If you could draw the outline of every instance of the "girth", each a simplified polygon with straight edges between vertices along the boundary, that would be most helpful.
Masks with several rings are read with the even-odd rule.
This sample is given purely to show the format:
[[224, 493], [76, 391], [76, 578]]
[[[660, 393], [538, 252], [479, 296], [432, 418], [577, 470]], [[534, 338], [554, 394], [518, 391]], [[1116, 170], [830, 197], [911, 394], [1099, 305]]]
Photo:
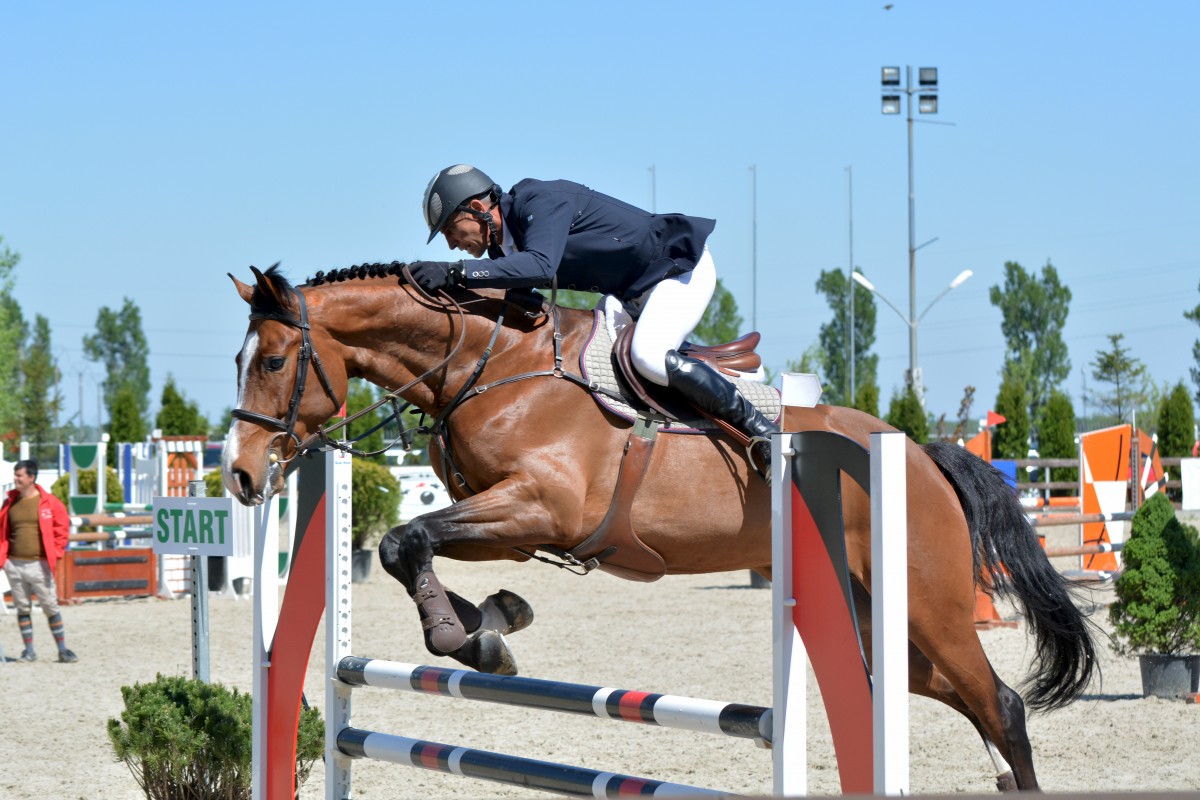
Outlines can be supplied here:
[[663, 577], [666, 570], [664, 559], [640, 540], [632, 526], [632, 506], [647, 469], [660, 422], [639, 416], [629, 435], [622, 457], [612, 501], [605, 517], [595, 531], [580, 544], [570, 550], [567, 554], [589, 570], [596, 568], [628, 580], [651, 582]]

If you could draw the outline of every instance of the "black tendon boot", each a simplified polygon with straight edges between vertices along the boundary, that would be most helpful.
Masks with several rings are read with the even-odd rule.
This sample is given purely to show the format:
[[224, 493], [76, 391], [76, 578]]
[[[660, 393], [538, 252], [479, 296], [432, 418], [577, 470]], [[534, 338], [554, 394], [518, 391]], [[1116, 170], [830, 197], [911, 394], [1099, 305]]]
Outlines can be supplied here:
[[699, 408], [729, 423], [750, 437], [749, 457], [752, 465], [769, 483], [771, 470], [771, 453], [770, 436], [779, 429], [765, 417], [734, 386], [703, 361], [683, 356], [671, 349], [665, 359], [669, 384]]

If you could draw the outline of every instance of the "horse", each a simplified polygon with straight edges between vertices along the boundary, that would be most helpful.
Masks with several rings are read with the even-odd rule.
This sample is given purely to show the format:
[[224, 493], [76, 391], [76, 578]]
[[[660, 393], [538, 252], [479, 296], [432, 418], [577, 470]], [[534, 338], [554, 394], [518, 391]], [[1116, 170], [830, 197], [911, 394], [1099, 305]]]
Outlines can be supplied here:
[[[609, 516], [632, 424], [604, 409], [572, 369], [594, 326], [591, 313], [557, 307], [531, 292], [453, 288], [432, 296], [411, 282], [404, 264], [394, 262], [321, 273], [295, 288], [277, 268], [254, 272], [253, 285], [229, 276], [251, 311], [249, 329], [236, 359], [239, 389], [222, 465], [224, 485], [243, 504], [258, 504], [283, 488], [285, 466], [305, 450], [333, 440], [327, 424], [345, 400], [349, 378], [364, 378], [429, 415], [434, 465], [456, 502], [389, 530], [378, 547], [382, 566], [416, 602], [427, 649], [481, 671], [516, 672], [506, 637], [532, 622], [532, 611], [518, 595], [503, 589], [478, 605], [442, 587], [434, 569], [434, 556], [463, 560], [546, 559], [545, 552], [569, 554]], [[1038, 789], [1024, 709], [1049, 710], [1069, 704], [1087, 688], [1097, 669], [1091, 626], [1075, 605], [1068, 585], [1047, 560], [1012, 490], [992, 467], [954, 444], [906, 444], [910, 692], [940, 701], [964, 715], [978, 731], [996, 764], [998, 789]], [[720, 430], [705, 435], [659, 434], [627, 514], [637, 537], [671, 575], [748, 569], [771, 578], [770, 490], [741, 447]], [[1024, 699], [993, 672], [973, 621], [975, 586], [1017, 602], [1037, 643]], [[866, 656], [870, 660], [870, 503], [854, 481], [841, 481], [847, 556]], [[799, 429], [835, 432], [867, 447], [870, 433], [894, 428], [853, 408], [819, 405], [798, 412]]]

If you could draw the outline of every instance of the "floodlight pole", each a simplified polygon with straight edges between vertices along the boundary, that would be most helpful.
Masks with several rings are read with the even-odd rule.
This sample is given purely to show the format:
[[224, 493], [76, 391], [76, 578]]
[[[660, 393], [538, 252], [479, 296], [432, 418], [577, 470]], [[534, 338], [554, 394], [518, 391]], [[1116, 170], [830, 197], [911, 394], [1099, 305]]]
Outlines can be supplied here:
[[[915, 223], [915, 202], [913, 158], [913, 122], [911, 66], [906, 66], [906, 82], [905, 87], [907, 111], [907, 155], [908, 177], [908, 253], [909, 275], [909, 320], [916, 320]], [[913, 323], [909, 328], [909, 383], [923, 408], [924, 406], [923, 380], [917, 365], [917, 326]]]

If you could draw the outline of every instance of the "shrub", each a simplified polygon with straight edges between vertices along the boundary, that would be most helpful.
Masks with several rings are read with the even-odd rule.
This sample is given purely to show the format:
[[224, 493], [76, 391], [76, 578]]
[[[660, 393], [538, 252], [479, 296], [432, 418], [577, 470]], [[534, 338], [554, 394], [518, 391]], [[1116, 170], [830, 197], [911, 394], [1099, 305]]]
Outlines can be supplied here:
[[222, 478], [222, 473], [220, 469], [214, 469], [205, 474], [204, 478], [206, 486], [206, 497], [215, 498], [220, 498], [225, 496], [225, 491]]
[[[123, 501], [124, 496], [124, 489], [115, 469], [111, 467], [106, 467], [106, 501], [111, 502]], [[95, 469], [85, 469], [79, 471], [77, 491], [82, 495], [95, 495], [97, 488]], [[69, 473], [63, 473], [54, 483], [51, 488], [51, 492], [70, 509], [68, 498], [70, 487], [70, 478]]]
[[1139, 653], [1186, 654], [1200, 652], [1200, 546], [1196, 529], [1179, 522], [1169, 501], [1163, 493], [1151, 497], [1134, 516], [1129, 537], [1123, 551], [1124, 568], [1115, 584], [1116, 599], [1109, 611], [1115, 630], [1112, 648], [1120, 654]]
[[[159, 674], [154, 682], [121, 687], [125, 708], [119, 719], [109, 718], [107, 728], [117, 760], [124, 761], [148, 799], [157, 800], [248, 800], [251, 796], [252, 764], [252, 701], [249, 695], [219, 684]], [[319, 711], [309, 708], [302, 711], [297, 739], [297, 784], [301, 786], [310, 774], [313, 763], [324, 754], [324, 730]]]
[[356, 550], [371, 546], [398, 521], [401, 493], [398, 481], [385, 466], [355, 458], [352, 462], [352, 547]]

